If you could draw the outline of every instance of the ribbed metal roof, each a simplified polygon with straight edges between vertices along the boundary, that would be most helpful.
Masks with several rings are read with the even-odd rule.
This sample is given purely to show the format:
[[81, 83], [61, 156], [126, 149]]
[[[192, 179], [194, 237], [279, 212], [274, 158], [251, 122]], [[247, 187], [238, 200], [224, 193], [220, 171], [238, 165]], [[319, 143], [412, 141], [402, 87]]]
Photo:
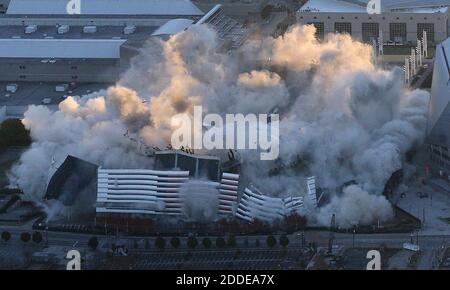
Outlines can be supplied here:
[[[79, 0], [81, 4], [81, 14], [90, 15], [203, 15], [204, 13], [189, 0]], [[61, 15], [68, 14], [66, 7], [69, 1], [67, 0], [11, 0], [6, 14], [51, 15]]]
[[120, 58], [120, 47], [126, 40], [106, 40], [78, 39], [0, 39], [0, 58], [40, 58], [44, 59], [48, 58], [75, 59], [83, 58], [88, 59], [116, 59]]

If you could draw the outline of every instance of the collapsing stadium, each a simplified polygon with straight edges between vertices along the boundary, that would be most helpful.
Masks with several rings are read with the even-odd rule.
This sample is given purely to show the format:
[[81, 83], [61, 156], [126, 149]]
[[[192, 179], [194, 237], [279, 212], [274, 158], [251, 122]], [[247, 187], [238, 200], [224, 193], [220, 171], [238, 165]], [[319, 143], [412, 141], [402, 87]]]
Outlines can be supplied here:
[[[305, 229], [307, 223], [309, 228], [317, 228], [317, 225], [310, 224], [307, 219], [314, 212], [320, 212], [332, 203], [329, 190], [317, 188], [315, 177], [310, 177], [305, 180], [305, 192], [296, 196], [274, 197], [265, 194], [252, 184], [243, 182], [240, 174], [223, 172], [219, 157], [193, 154], [180, 151], [158, 151], [151, 158], [157, 159], [158, 169], [106, 169], [69, 155], [55, 171], [48, 184], [45, 203], [49, 205], [46, 211], [48, 221], [44, 224], [39, 221], [40, 226], [49, 226], [53, 229], [58, 229], [60, 224], [78, 224], [92, 232], [114, 232], [118, 230], [134, 233], [177, 233], [194, 230], [211, 234], [225, 231], [239, 233], [265, 233], [277, 230], [295, 231]], [[394, 206], [395, 218], [386, 222], [380, 229], [380, 224], [367, 227], [359, 226], [357, 231], [368, 232], [375, 231], [410, 230], [420, 226], [420, 221], [402, 210]], [[397, 171], [386, 184], [385, 193], [387, 198], [402, 180]], [[341, 188], [353, 188], [355, 181], [344, 183]], [[178, 163], [178, 158], [192, 161]], [[56, 212], [64, 212], [64, 218]], [[198, 166], [203, 163], [203, 170]]]
[[[218, 201], [218, 194], [207, 195], [215, 186], [202, 186], [201, 182], [215, 182], [220, 185], [223, 173], [239, 174], [238, 201], [236, 208], [244, 218], [262, 217], [260, 206], [270, 204], [269, 210], [276, 209], [271, 216], [282, 216], [287, 211], [301, 207], [310, 221], [323, 226], [329, 225], [331, 216], [336, 213], [336, 226], [350, 228], [355, 221], [361, 225], [385, 222], [393, 217], [392, 206], [381, 193], [390, 176], [406, 164], [405, 153], [423, 143], [429, 94], [423, 91], [404, 88], [400, 69], [386, 70], [373, 63], [371, 46], [355, 41], [346, 35], [331, 35], [322, 42], [316, 41], [314, 27], [295, 25], [281, 37], [253, 37], [235, 50], [224, 53], [219, 50], [218, 34], [207, 26], [198, 24], [165, 40], [154, 40], [144, 47], [133, 63], [131, 68], [114, 87], [78, 98], [68, 97], [59, 106], [59, 111], [53, 112], [41, 106], [30, 106], [22, 122], [31, 132], [33, 144], [22, 156], [9, 175], [10, 183], [18, 186], [31, 200], [41, 200], [48, 178], [35, 172], [47, 172], [52, 166], [53, 155], [58, 162], [70, 154], [100, 166], [101, 170], [136, 169], [172, 171], [176, 168], [189, 172], [189, 181], [180, 186], [180, 193], [195, 192], [181, 207], [183, 212], [198, 220], [214, 220], [218, 215]], [[167, 148], [171, 143], [171, 136], [175, 129], [171, 122], [174, 115], [184, 113], [191, 115], [196, 105], [202, 105], [205, 112], [221, 114], [266, 114], [277, 108], [280, 113], [279, 132], [280, 153], [278, 159], [271, 161], [261, 161], [257, 150], [238, 151], [243, 160], [239, 165], [236, 159], [216, 165], [213, 157], [207, 161], [211, 169], [194, 168], [203, 163], [183, 156], [178, 160], [148, 158], [141, 148]], [[320, 187], [330, 189], [326, 205], [320, 198], [318, 209], [310, 202], [306, 179], [314, 175]], [[341, 188], [348, 180], [354, 180], [356, 184]], [[205, 197], [207, 202], [194, 202]], [[164, 169], [165, 163], [172, 165]]]
[[[177, 151], [165, 151], [155, 154], [159, 169], [105, 169], [69, 155], [55, 172], [48, 185], [45, 200], [56, 200], [63, 205], [65, 211], [82, 200], [85, 212], [95, 212], [95, 221], [97, 225], [146, 224], [162, 217], [166, 220], [196, 222], [214, 222], [220, 219], [230, 219], [237, 218], [243, 221], [252, 222], [259, 220], [269, 223], [286, 218], [291, 215], [305, 215], [305, 197], [316, 208], [317, 199], [314, 176], [307, 179], [308, 193], [304, 196], [293, 196], [278, 198], [265, 195], [252, 185], [244, 185], [240, 180], [240, 174], [220, 172], [220, 161], [217, 157], [196, 155]], [[76, 210], [72, 208], [70, 221], [78, 220]]]

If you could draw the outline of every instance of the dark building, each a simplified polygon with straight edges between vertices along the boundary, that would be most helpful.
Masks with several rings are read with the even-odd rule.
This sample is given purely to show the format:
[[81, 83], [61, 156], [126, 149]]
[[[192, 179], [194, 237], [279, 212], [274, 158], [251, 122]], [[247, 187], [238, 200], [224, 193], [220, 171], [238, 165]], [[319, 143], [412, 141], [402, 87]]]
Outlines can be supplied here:
[[220, 158], [214, 156], [198, 155], [190, 154], [180, 151], [160, 151], [155, 154], [155, 169], [160, 170], [172, 170], [177, 169], [182, 170], [189, 171], [190, 176], [196, 178], [206, 178], [212, 181], [219, 181], [220, 177]]
[[59, 167], [53, 175], [50, 180], [47, 187], [46, 193], [44, 198], [48, 200], [55, 199], [59, 201], [66, 206], [72, 206], [80, 202], [87, 202], [84, 204], [90, 204], [94, 205], [96, 201], [96, 182], [98, 166], [94, 164], [69, 155], [68, 155], [64, 161]]

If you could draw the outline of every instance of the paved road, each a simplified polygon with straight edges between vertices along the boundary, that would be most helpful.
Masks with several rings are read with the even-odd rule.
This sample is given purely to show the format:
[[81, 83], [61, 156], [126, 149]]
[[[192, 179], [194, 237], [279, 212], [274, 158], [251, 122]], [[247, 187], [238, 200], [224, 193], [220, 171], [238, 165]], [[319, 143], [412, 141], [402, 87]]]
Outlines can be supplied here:
[[[336, 233], [334, 245], [352, 246], [354, 241], [356, 247], [379, 247], [383, 245], [390, 247], [402, 248], [403, 243], [410, 241], [411, 237], [410, 233], [380, 234], [348, 234]], [[48, 243], [51, 245], [70, 246], [76, 243], [81, 247], [87, 245], [87, 241], [93, 235], [89, 234], [76, 233], [43, 231], [44, 240], [48, 239]], [[423, 235], [418, 235], [419, 245], [424, 249], [433, 249], [438, 248], [450, 241], [450, 235], [439, 235], [435, 236]], [[305, 238], [306, 242], [314, 242], [317, 246], [326, 247], [328, 244], [328, 232], [321, 232], [316, 231], [312, 232], [305, 232]], [[236, 236], [238, 246], [254, 245], [258, 239], [262, 247], [264, 247], [267, 236]], [[31, 232], [30, 224], [19, 227], [5, 226], [0, 226], [0, 231], [7, 230], [11, 232], [13, 241], [19, 241], [21, 233], [25, 231]], [[146, 239], [153, 248], [155, 237], [124, 237], [120, 236], [119, 239], [128, 241], [133, 244], [135, 240], [143, 245]], [[300, 246], [300, 233], [288, 235], [291, 246]], [[117, 236], [107, 236], [97, 235], [101, 242], [113, 241], [117, 240]], [[186, 237], [181, 237], [182, 247], [186, 247]], [[200, 244], [202, 237], [198, 237]], [[416, 235], [413, 240], [416, 241]]]
[[[380, 247], [382, 244], [388, 247], [401, 248], [405, 242], [410, 242], [412, 234], [408, 233], [380, 234], [350, 234], [336, 233], [334, 243], [336, 245], [351, 247], [354, 241], [356, 247]], [[71, 246], [76, 243], [80, 247], [86, 246], [88, 241], [92, 234], [74, 233], [64, 232], [42, 231], [45, 242], [48, 238], [48, 245]], [[422, 249], [435, 249], [440, 248], [450, 242], [450, 235], [429, 235], [419, 234], [418, 238], [419, 244]], [[306, 243], [313, 242], [318, 246], [323, 247], [327, 247], [329, 234], [327, 231], [307, 231], [305, 234]], [[19, 241], [21, 232], [32, 232], [32, 225], [34, 221], [31, 221], [21, 226], [4, 226], [0, 225], [0, 232], [7, 230], [12, 233], [12, 241]], [[245, 247], [248, 245], [253, 246], [258, 239], [262, 247], [266, 246], [266, 235], [260, 236], [236, 236], [237, 245]], [[134, 239], [142, 248], [147, 239], [151, 248], [153, 248], [155, 237], [128, 237], [120, 236], [120, 240], [127, 240], [130, 245], [134, 245]], [[300, 232], [288, 235], [290, 246], [301, 246], [301, 241]], [[112, 242], [117, 240], [116, 235], [103, 236], [105, 235], [97, 235], [100, 242]], [[186, 237], [181, 237], [181, 247], [186, 247]], [[203, 237], [198, 237], [199, 245]], [[414, 243], [417, 238], [414, 234]], [[215, 237], [209, 237], [214, 241]]]

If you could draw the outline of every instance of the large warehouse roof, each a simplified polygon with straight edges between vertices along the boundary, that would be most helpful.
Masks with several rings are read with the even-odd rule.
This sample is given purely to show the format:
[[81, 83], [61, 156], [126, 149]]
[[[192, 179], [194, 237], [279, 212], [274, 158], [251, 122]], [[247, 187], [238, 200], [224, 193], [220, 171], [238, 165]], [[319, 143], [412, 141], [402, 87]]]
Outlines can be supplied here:
[[[195, 15], [197, 16], [205, 14], [189, 0], [80, 0], [81, 6], [81, 14], [94, 15]], [[57, 15], [68, 14], [66, 8], [68, 0], [11, 0], [6, 14], [24, 14], [35, 15], [39, 14], [46, 15]]]
[[78, 39], [0, 39], [0, 58], [67, 58], [74, 59], [78, 58], [93, 59], [116, 59], [120, 58], [120, 47], [126, 40], [106, 40]]

